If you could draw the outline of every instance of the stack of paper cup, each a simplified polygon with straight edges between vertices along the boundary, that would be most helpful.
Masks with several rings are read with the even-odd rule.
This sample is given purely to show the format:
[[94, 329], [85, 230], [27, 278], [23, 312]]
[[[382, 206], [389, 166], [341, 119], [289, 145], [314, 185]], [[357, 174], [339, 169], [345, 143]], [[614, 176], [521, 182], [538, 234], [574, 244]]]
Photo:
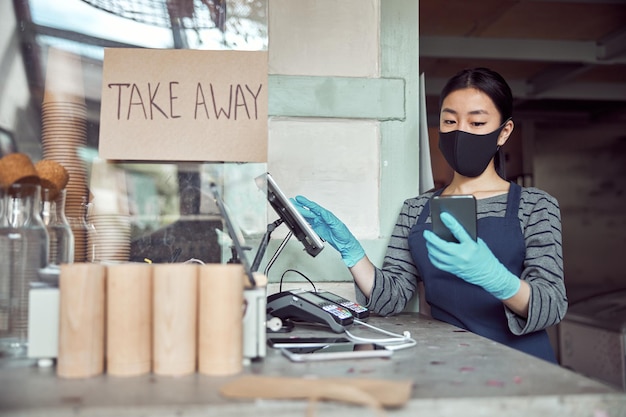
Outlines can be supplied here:
[[[86, 163], [79, 157], [79, 152], [86, 144], [87, 119], [81, 59], [74, 54], [50, 47], [48, 54], [45, 88], [42, 109], [42, 142], [43, 158], [55, 161], [63, 165], [69, 174], [69, 181], [66, 187], [66, 199], [65, 212], [71, 224], [78, 224], [70, 219], [85, 217], [85, 200], [88, 199], [87, 172]], [[75, 244], [75, 261], [80, 262], [86, 260], [86, 230], [73, 229]]]
[[125, 262], [129, 260], [130, 254], [131, 227], [130, 216], [118, 214], [97, 214], [89, 217], [89, 223], [94, 227], [94, 232], [89, 238], [89, 245], [93, 248], [95, 261], [114, 261]]
[[88, 220], [95, 230], [93, 234], [89, 236], [89, 247], [93, 248], [96, 261], [128, 261], [130, 254], [131, 230], [131, 221], [128, 202], [128, 197], [125, 172], [114, 164], [105, 160], [94, 159], [92, 163], [92, 171], [90, 187], [93, 197], [93, 206], [89, 214]]

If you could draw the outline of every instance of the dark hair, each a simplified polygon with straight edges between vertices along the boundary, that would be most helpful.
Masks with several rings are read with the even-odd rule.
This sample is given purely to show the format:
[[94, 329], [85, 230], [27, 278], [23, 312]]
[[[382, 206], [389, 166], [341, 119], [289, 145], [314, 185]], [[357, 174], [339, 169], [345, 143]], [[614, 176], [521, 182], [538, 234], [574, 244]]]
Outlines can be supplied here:
[[[465, 69], [461, 71], [448, 80], [441, 92], [439, 102], [439, 109], [440, 111], [444, 99], [451, 93], [457, 90], [468, 88], [474, 88], [488, 95], [500, 113], [501, 117], [500, 124], [512, 117], [513, 103], [513, 96], [510, 87], [503, 77], [498, 73], [487, 68], [478, 67], [480, 68]], [[506, 178], [505, 173], [504, 159], [500, 149], [496, 154], [494, 163], [496, 170], [501, 177]]]

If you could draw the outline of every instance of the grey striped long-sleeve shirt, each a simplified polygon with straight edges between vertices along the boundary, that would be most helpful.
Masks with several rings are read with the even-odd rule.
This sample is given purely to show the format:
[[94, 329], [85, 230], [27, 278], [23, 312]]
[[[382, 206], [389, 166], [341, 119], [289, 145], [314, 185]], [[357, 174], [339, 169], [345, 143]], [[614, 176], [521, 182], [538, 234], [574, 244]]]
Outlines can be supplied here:
[[[520, 335], [543, 329], [560, 322], [567, 310], [567, 301], [564, 278], [560, 210], [556, 199], [544, 191], [533, 187], [522, 188], [521, 199], [518, 214], [519, 222], [526, 244], [526, 253], [521, 278], [530, 285], [531, 291], [528, 318], [521, 317], [505, 307], [509, 328], [513, 334]], [[356, 285], [357, 301], [381, 315], [390, 315], [400, 313], [417, 290], [417, 284], [420, 278], [408, 248], [408, 236], [411, 229], [416, 222], [425, 204], [432, 196], [433, 192], [429, 192], [405, 201], [390, 239], [382, 268], [377, 268], [371, 296], [369, 301]], [[497, 196], [477, 200], [477, 218], [490, 216], [504, 217], [506, 210], [507, 193]], [[431, 222], [429, 215], [427, 223]]]

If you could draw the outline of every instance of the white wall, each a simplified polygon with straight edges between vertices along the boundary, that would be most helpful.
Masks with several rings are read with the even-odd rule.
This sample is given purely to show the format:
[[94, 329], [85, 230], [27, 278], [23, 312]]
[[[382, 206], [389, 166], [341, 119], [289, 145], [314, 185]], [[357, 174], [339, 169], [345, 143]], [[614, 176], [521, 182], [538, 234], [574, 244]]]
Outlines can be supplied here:
[[575, 125], [571, 122], [557, 126], [538, 126], [536, 130], [534, 164], [535, 182], [537, 186], [553, 194], [560, 202], [563, 231], [563, 244], [566, 286], [571, 303], [588, 296], [626, 287], [626, 275], [624, 271], [626, 248], [626, 140], [624, 134], [624, 123], [607, 124]]
[[379, 0], [269, 0], [269, 74], [362, 77], [379, 77], [379, 19], [380, 9]]
[[378, 222], [371, 219], [378, 219], [379, 149], [380, 134], [377, 122], [328, 119], [274, 119], [271, 123], [271, 133], [268, 157], [268, 168], [285, 193], [290, 196], [300, 194], [328, 208], [348, 225], [353, 234], [362, 238], [373, 239], [379, 236]]

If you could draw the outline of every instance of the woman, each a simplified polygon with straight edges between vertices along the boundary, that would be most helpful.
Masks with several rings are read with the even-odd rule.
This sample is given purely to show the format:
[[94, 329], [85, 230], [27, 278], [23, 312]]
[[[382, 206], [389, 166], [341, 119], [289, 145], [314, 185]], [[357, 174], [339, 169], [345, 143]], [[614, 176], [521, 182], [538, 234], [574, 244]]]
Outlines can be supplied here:
[[[499, 175], [499, 148], [504, 145], [514, 129], [512, 117], [512, 93], [506, 81], [497, 73], [485, 68], [463, 70], [448, 81], [440, 95], [440, 129], [439, 146], [454, 172], [453, 180], [442, 189], [431, 191], [405, 201], [392, 234], [382, 268], [375, 267], [366, 256], [361, 246], [344, 224], [326, 209], [301, 196], [295, 198], [294, 203], [320, 236], [339, 251], [355, 280], [357, 300], [379, 314], [388, 315], [401, 312], [417, 290], [419, 281], [423, 283], [425, 295], [433, 317], [552, 362], [557, 362], [545, 329], [559, 322], [567, 310], [567, 299], [564, 287], [560, 213], [557, 200], [545, 192], [535, 188], [523, 188]], [[430, 200], [434, 195], [472, 194], [477, 200], [478, 241], [471, 239], [455, 219], [447, 213], [442, 213], [442, 220], [460, 242], [446, 242], [433, 234], [430, 216]]]

